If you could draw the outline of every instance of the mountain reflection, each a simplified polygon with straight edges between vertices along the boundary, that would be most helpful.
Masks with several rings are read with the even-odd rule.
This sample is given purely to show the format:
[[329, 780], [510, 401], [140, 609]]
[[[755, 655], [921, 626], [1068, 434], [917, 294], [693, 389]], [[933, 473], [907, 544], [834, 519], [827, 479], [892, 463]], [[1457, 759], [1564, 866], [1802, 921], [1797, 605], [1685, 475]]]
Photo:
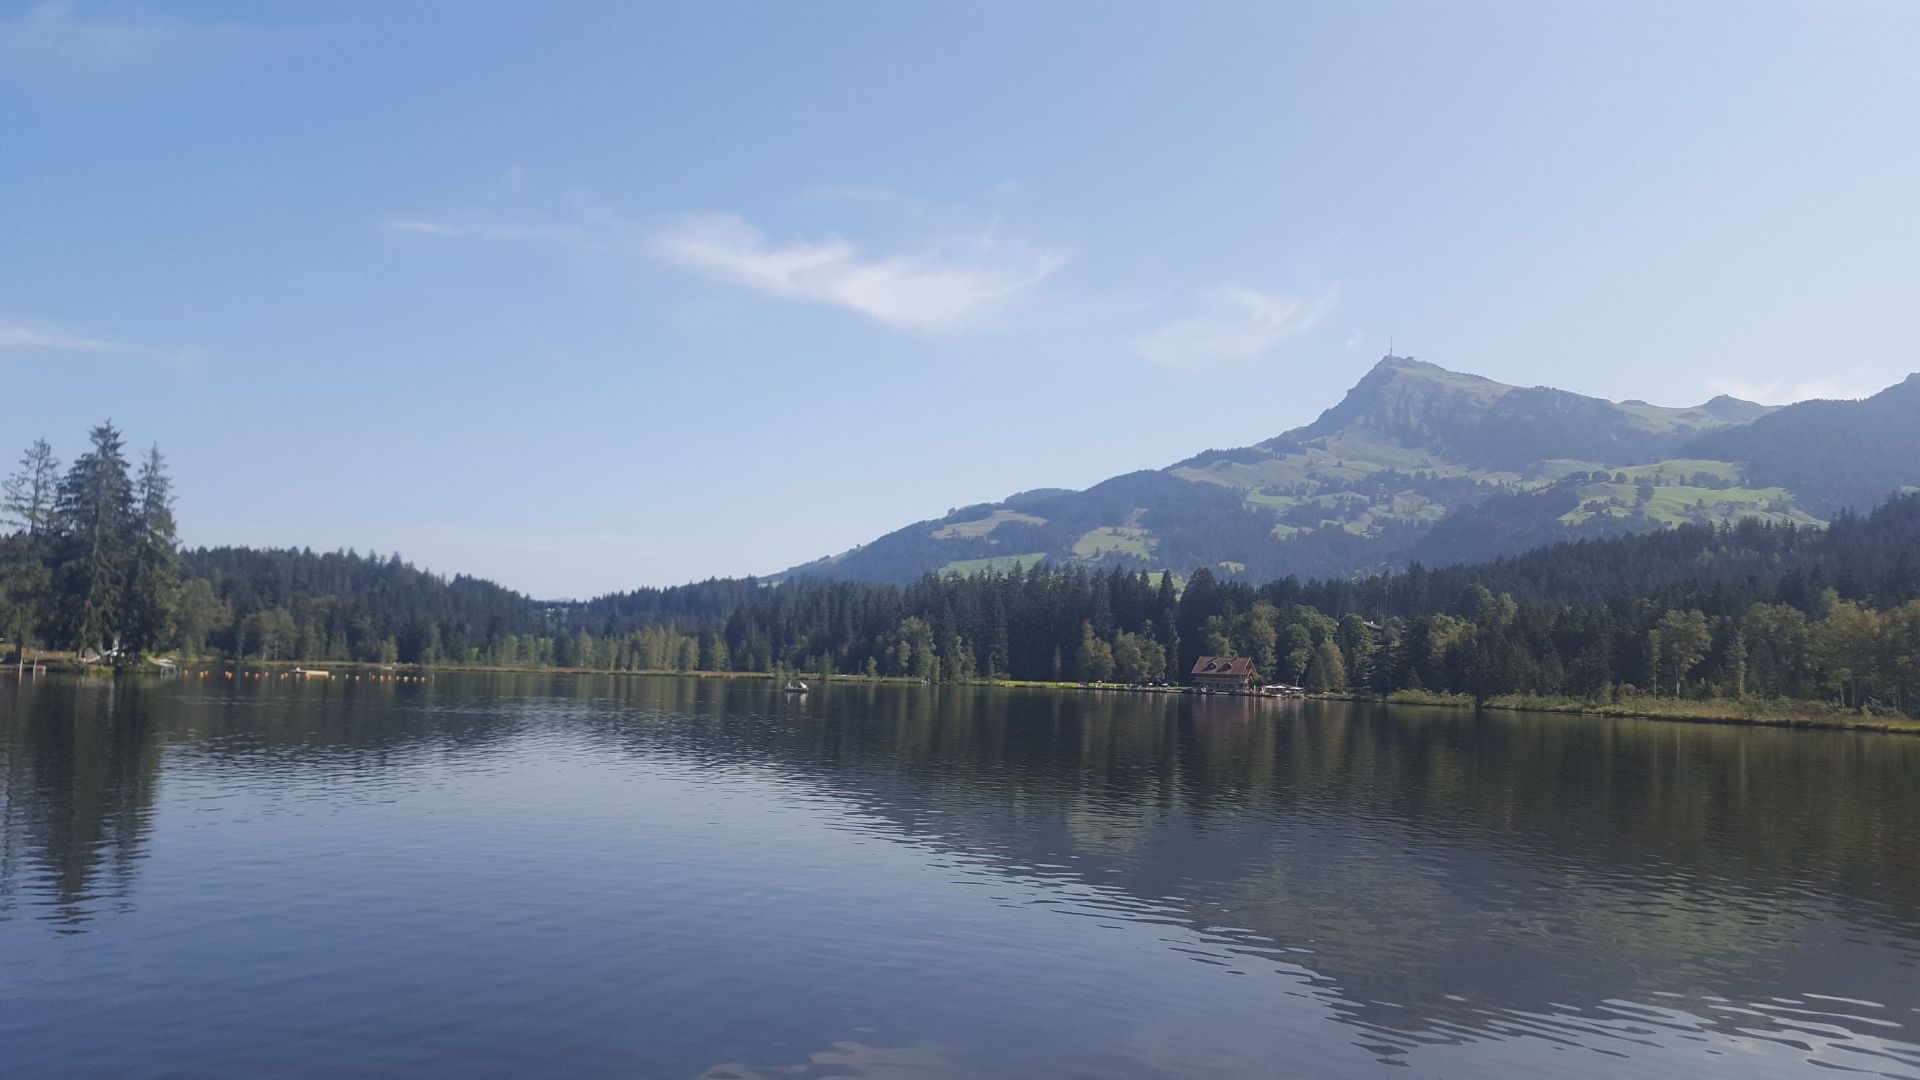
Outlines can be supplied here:
[[[1871, 1035], [1913, 1005], [1920, 966], [1920, 805], [1907, 786], [1920, 762], [1920, 741], [1890, 736], [1596, 720], [1572, 717], [1103, 693], [1009, 692], [969, 688], [836, 686], [798, 702], [751, 687], [677, 681], [609, 681], [592, 689], [625, 707], [606, 721], [603, 736], [635, 754], [677, 753], [715, 764], [776, 770], [809, 790], [834, 792], [887, 824], [902, 839], [975, 857], [1013, 877], [1078, 881], [1100, 891], [1099, 912], [1178, 920], [1219, 946], [1213, 959], [1239, 967], [1260, 958], [1294, 968], [1384, 1056], [1424, 1043], [1479, 1038], [1521, 1022], [1552, 1038], [1547, 1013], [1589, 1017], [1568, 1036], [1634, 1039], [1647, 1023], [1733, 1032], [1773, 1022], [1747, 1005], [1784, 987], [1883, 1005], [1803, 1008], [1817, 1022]], [[1624, 1008], [1621, 1002], [1660, 1003], [1682, 1014]]]
[[1899, 1039], [1920, 1001], [1920, 801], [1911, 794], [1920, 740], [1889, 736], [1592, 720], [1574, 717], [1143, 695], [848, 684], [787, 696], [758, 681], [461, 675], [410, 688], [359, 684], [220, 686], [161, 680], [56, 681], [5, 690], [0, 713], [0, 919], [36, 918], [73, 933], [116, 906], [133, 905], [160, 789], [175, 771], [379, 778], [424, 765], [486, 767], [509, 755], [538, 755], [556, 731], [611, 761], [659, 761], [771, 777], [801, 797], [839, 800], [868, 832], [1053, 890], [1062, 913], [1182, 927], [1195, 961], [1287, 975], [1355, 1030], [1356, 1041], [1389, 1059], [1418, 1045], [1526, 1035], [1583, 1042], [1642, 1039], [1655, 1030], [1701, 1039], [1743, 1032], [1811, 1040]]

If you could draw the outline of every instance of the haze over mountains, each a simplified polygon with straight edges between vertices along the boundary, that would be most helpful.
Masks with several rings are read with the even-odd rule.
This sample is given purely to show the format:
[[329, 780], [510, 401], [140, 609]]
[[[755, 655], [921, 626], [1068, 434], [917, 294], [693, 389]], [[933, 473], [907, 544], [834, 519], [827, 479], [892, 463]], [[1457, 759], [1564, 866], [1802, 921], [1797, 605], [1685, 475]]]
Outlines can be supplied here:
[[1648, 531], [1679, 523], [1753, 519], [1815, 525], [1847, 507], [1867, 508], [1893, 492], [1920, 487], [1920, 374], [1861, 401], [1812, 401], [1775, 408], [1723, 395], [1688, 409], [1610, 401], [1547, 387], [1520, 388], [1406, 357], [1386, 356], [1318, 420], [1248, 448], [1209, 450], [1160, 470], [1122, 474], [1083, 491], [1040, 489], [960, 509], [782, 574], [905, 583], [931, 571], [959, 572], [1043, 561], [1186, 572], [1201, 566], [1256, 582], [1292, 575], [1334, 577], [1422, 562], [1433, 565], [1480, 559], [1567, 539]]

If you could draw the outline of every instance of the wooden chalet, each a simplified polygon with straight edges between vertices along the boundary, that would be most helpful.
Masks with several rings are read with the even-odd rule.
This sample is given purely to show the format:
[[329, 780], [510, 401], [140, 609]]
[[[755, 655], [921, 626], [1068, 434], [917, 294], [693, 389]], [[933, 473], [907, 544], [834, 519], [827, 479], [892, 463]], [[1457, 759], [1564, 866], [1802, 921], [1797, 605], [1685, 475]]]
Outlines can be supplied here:
[[1257, 683], [1257, 674], [1252, 659], [1245, 657], [1223, 657], [1203, 656], [1198, 659], [1191, 673], [1192, 684], [1199, 689], [1222, 691], [1248, 691]]

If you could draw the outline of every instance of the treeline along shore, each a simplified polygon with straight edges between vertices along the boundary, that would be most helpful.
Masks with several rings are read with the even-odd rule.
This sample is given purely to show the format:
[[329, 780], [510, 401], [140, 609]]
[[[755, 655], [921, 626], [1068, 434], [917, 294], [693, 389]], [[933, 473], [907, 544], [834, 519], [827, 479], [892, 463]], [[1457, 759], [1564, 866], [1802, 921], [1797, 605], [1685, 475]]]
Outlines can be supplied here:
[[4, 487], [7, 533], [0, 542], [0, 650], [15, 662], [40, 649], [122, 667], [154, 658], [610, 671], [796, 672], [881, 678], [1143, 684], [1182, 681], [1199, 655], [1251, 656], [1263, 678], [1321, 692], [1492, 704], [1519, 702], [1712, 718], [1920, 715], [1920, 494], [1898, 494], [1865, 514], [1842, 513], [1823, 529], [1747, 522], [1565, 543], [1481, 564], [1405, 570], [1349, 580], [1246, 583], [1201, 567], [1181, 581], [1120, 558], [1105, 568], [1041, 565], [926, 577], [905, 587], [804, 578], [771, 583], [745, 578], [636, 590], [579, 602], [541, 602], [481, 579], [426, 573], [394, 554], [178, 547], [166, 464], [157, 447], [131, 466], [119, 431], [104, 423], [65, 471], [46, 442], [34, 443]]

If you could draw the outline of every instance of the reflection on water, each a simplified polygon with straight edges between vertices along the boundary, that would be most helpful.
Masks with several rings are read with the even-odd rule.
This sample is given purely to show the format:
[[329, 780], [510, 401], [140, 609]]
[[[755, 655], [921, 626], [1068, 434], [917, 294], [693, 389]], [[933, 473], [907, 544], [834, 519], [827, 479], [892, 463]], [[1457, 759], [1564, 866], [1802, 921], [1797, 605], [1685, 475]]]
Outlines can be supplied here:
[[1231, 699], [838, 685], [792, 697], [753, 681], [445, 675], [425, 686], [60, 679], [0, 692], [0, 1059], [27, 1063], [27, 1075], [331, 1075], [359, 1071], [438, 1075], [1373, 1075], [1384, 1061], [1433, 1074], [1793, 1074], [1814, 1066], [1920, 1076], [1920, 738]]

